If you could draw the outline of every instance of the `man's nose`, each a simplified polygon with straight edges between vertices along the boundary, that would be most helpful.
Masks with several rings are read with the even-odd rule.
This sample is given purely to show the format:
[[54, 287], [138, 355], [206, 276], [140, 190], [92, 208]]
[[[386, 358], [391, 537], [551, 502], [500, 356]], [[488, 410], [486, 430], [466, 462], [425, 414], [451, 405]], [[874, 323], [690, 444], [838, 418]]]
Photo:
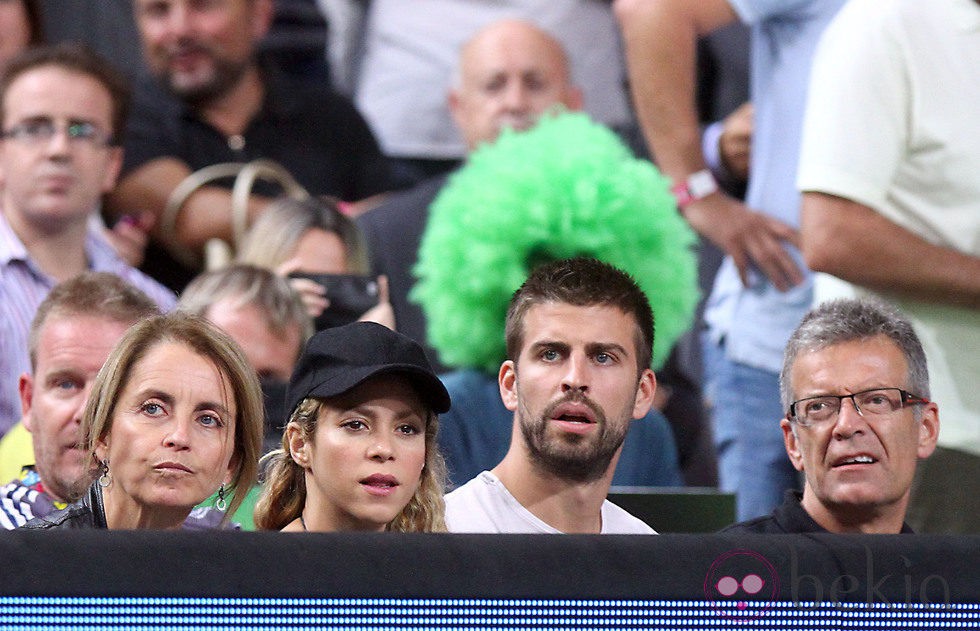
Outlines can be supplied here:
[[53, 156], [64, 156], [70, 153], [72, 141], [66, 126], [56, 125], [52, 129], [50, 138], [47, 138], [44, 145], [47, 154]]
[[523, 82], [518, 79], [516, 79], [509, 82], [504, 94], [504, 101], [505, 105], [509, 111], [522, 112], [526, 112], [529, 107], [529, 93]]
[[77, 406], [73, 414], [73, 424], [80, 425], [85, 410], [87, 406], [92, 387], [92, 383], [90, 382], [83, 387], [82, 395], [78, 397]]
[[857, 405], [854, 399], [849, 397], [841, 399], [840, 404], [840, 408], [833, 429], [834, 437], [838, 439], [845, 439], [863, 431], [867, 421]]
[[185, 2], [182, 0], [170, 3], [166, 16], [163, 21], [168, 31], [173, 34], [182, 35], [188, 31], [191, 25], [190, 12]]
[[583, 393], [588, 390], [588, 359], [584, 357], [580, 357], [573, 354], [568, 359], [566, 363], [566, 371], [562, 380], [561, 387], [563, 392], [568, 392], [574, 390], [578, 390]]

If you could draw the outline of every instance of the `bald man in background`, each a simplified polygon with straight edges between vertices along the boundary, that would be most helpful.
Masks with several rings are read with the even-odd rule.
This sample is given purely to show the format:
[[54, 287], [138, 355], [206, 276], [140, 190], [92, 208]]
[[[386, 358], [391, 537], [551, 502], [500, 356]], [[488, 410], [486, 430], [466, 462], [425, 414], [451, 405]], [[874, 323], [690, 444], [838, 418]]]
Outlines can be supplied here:
[[[582, 93], [572, 82], [567, 56], [558, 39], [527, 21], [508, 19], [491, 24], [480, 31], [462, 47], [458, 66], [448, 97], [448, 105], [469, 152], [495, 140], [503, 129], [525, 130], [533, 126], [541, 115], [556, 108], [579, 110], [582, 106]], [[429, 207], [444, 185], [448, 176], [442, 175], [425, 181], [413, 188], [392, 196], [383, 204], [358, 218], [358, 224], [366, 240], [371, 257], [372, 274], [387, 274], [389, 282], [390, 297], [397, 330], [421, 343], [437, 371], [441, 368], [435, 351], [426, 344], [425, 321], [421, 308], [408, 302], [408, 294], [416, 281], [410, 273], [416, 262], [418, 248], [428, 220]]]

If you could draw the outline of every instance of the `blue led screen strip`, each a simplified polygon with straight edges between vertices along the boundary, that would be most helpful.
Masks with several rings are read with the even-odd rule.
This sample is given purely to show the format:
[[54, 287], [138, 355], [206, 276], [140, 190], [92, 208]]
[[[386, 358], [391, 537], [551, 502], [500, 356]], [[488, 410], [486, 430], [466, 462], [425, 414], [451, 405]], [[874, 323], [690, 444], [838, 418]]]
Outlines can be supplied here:
[[878, 629], [883, 628], [980, 629], [980, 604], [927, 605], [888, 604], [837, 606], [809, 602], [785, 603], [725, 612], [705, 602], [648, 600], [588, 601], [584, 600], [420, 599], [334, 599], [212, 598], [0, 597], [0, 628], [13, 630], [24, 629], [229, 629], [473, 629], [706, 629], [747, 627], [789, 629]]

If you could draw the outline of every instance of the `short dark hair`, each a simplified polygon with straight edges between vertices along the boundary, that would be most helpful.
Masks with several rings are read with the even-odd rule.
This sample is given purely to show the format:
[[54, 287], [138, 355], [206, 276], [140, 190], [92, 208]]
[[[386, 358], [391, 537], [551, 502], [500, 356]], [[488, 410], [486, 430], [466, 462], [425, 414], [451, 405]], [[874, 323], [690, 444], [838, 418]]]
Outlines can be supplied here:
[[35, 69], [50, 66], [59, 67], [67, 71], [87, 76], [100, 83], [110, 95], [112, 103], [110, 145], [120, 145], [130, 105], [131, 91], [128, 80], [105, 59], [83, 44], [72, 42], [64, 42], [54, 45], [46, 45], [29, 48], [9, 61], [0, 78], [0, 119], [5, 118], [6, 97], [10, 87], [20, 76]]
[[523, 345], [523, 324], [525, 315], [532, 306], [550, 302], [564, 303], [579, 306], [603, 305], [616, 307], [635, 318], [636, 326], [637, 365], [640, 372], [650, 367], [654, 337], [654, 316], [646, 295], [630, 275], [613, 266], [593, 258], [577, 257], [543, 264], [534, 269], [528, 278], [512, 296], [506, 316], [505, 334], [508, 359], [516, 362]]
[[143, 292], [113, 273], [88, 271], [78, 275], [55, 286], [39, 306], [32, 321], [29, 333], [28, 348], [32, 371], [36, 369], [37, 351], [41, 328], [50, 317], [93, 316], [131, 325], [139, 320], [160, 314], [158, 306]]

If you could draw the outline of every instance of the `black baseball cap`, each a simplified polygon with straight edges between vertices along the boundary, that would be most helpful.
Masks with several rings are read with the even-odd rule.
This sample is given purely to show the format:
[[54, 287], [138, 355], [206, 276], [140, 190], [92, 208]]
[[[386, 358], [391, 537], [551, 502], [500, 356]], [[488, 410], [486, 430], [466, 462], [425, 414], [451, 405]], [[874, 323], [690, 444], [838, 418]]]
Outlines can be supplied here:
[[384, 326], [373, 322], [357, 322], [317, 332], [306, 344], [289, 384], [286, 399], [288, 415], [292, 414], [298, 404], [307, 397], [329, 398], [344, 394], [372, 377], [387, 374], [399, 374], [409, 379], [423, 402], [436, 413], [448, 412], [451, 403], [448, 392], [431, 367], [420, 345], [411, 339]]

